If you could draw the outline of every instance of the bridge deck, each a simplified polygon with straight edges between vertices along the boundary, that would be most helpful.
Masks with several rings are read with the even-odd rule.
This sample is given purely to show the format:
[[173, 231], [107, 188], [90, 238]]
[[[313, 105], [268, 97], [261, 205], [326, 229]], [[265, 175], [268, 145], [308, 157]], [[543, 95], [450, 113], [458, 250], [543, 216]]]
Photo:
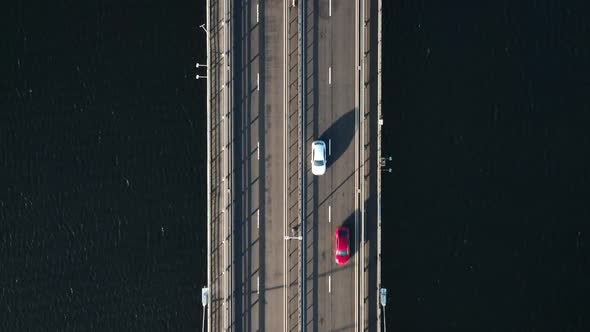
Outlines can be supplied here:
[[[207, 326], [209, 331], [297, 331], [301, 330], [380, 331], [378, 296], [380, 265], [379, 199], [380, 195], [380, 24], [380, 0], [348, 2], [325, 0], [307, 2], [305, 43], [306, 47], [306, 77], [299, 77], [298, 46], [298, 8], [290, 8], [291, 1], [248, 1], [208, 0], [209, 78], [208, 136], [210, 152], [209, 169], [209, 277], [210, 301]], [[351, 260], [344, 266], [335, 265], [333, 255], [333, 231], [342, 224], [352, 229]], [[328, 168], [324, 176], [312, 176], [308, 164], [311, 142], [320, 137], [329, 145]], [[302, 78], [306, 81], [305, 123], [302, 128], [298, 122], [300, 112], [298, 84]], [[306, 257], [305, 295], [300, 293], [300, 258], [303, 249]], [[306, 299], [305, 326], [300, 325], [302, 295]], [[301, 227], [299, 211], [304, 208], [306, 232], [299, 235]], [[306, 236], [305, 249], [298, 240], [284, 240], [284, 236]], [[298, 157], [304, 163], [305, 187], [300, 189], [301, 166]], [[299, 202], [299, 190], [305, 190], [306, 202]], [[298, 132], [304, 130], [305, 141], [301, 142]], [[302, 143], [306, 150], [305, 156], [299, 156]]]

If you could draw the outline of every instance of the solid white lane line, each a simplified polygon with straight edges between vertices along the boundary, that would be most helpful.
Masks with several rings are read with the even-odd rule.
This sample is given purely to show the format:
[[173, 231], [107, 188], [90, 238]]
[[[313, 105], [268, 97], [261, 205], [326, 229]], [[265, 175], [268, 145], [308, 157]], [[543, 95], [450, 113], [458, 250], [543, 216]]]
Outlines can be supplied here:
[[257, 278], [257, 293], [260, 294], [260, 290], [259, 279], [259, 275]]
[[257, 73], [257, 88], [258, 92], [260, 90], [259, 87], [260, 89], [259, 77], [259, 73]]
[[[287, 22], [288, 14], [288, 6], [286, 0], [283, 4], [283, 86], [283, 159], [283, 234], [286, 234], [287, 224], [287, 182], [288, 184], [287, 177], [288, 172], [287, 159], [287, 121], [288, 112], [287, 108], [288, 102], [288, 69], [287, 57], [288, 51], [287, 47], [288, 37], [288, 26]], [[288, 300], [287, 289], [288, 285], [287, 270], [287, 241], [283, 241], [283, 313], [283, 332], [288, 332]]]
[[[359, 98], [360, 102], [359, 106], [360, 118], [359, 136], [360, 140], [360, 170], [361, 202], [364, 202], [365, 198], [365, 183], [364, 179], [365, 171], [365, 149], [364, 151], [365, 137], [364, 135], [365, 131], [365, 106], [364, 101], [366, 100], [365, 93], [364, 84], [360, 84]], [[360, 283], [360, 290], [359, 290], [361, 302], [359, 303], [360, 307], [360, 316], [359, 320], [364, 328], [365, 316], [365, 307], [363, 299], [365, 298], [365, 278], [366, 276], [364, 272], [365, 266], [365, 248], [364, 244], [365, 236], [365, 213], [366, 213], [364, 204], [361, 204], [360, 209], [361, 232], [360, 247], [361, 268]], [[360, 16], [362, 21], [358, 22], [362, 27], [360, 38], [360, 54], [365, 54], [365, 40], [366, 24], [362, 24], [361, 22], [365, 22], [366, 12], [365, 1], [363, 1], [360, 9], [361, 11]], [[361, 67], [360, 77], [365, 81], [365, 57], [361, 57], [359, 63]]]
[[329, 275], [328, 282], [328, 288], [330, 294], [331, 292], [331, 275]]
[[256, 9], [256, 22], [259, 23], [259, 5], [257, 2]]
[[331, 76], [332, 69], [331, 71], [331, 65], [329, 68], [329, 77], [328, 82], [329, 80], [329, 85], [333, 84], [332, 83]]
[[258, 141], [257, 143], [257, 158], [259, 161], [260, 157], [260, 145]]
[[332, 10], [331, 12], [332, 7], [331, 4], [332, 2], [333, 1], [329, 0], [329, 15], [331, 18]]
[[330, 224], [331, 222], [331, 205], [329, 205], [328, 210], [328, 220]]
[[257, 228], [259, 228], [260, 215], [260, 211], [258, 208], [257, 213]]

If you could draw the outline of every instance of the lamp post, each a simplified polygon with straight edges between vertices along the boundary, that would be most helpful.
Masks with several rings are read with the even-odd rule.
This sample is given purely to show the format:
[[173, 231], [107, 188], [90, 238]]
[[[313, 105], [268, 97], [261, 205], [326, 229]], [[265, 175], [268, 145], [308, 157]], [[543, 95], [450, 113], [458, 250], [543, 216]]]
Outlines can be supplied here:
[[382, 308], [383, 316], [383, 322], [384, 332], [386, 332], [386, 318], [385, 318], [387, 294], [387, 289], [383, 288], [381, 288], [380, 291], [380, 303]]
[[207, 287], [203, 287], [202, 290], [202, 301], [203, 311], [202, 330], [204, 332], [205, 330], [205, 317], [206, 307], [208, 304], [209, 294], [209, 290]]

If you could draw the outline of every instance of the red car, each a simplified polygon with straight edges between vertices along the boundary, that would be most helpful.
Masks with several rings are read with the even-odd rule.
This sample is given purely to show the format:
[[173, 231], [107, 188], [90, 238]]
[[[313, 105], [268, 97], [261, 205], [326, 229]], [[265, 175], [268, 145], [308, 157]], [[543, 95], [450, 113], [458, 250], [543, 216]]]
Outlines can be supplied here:
[[343, 226], [336, 229], [334, 237], [335, 262], [339, 265], [345, 264], [348, 260], [350, 256], [350, 248], [349, 244], [350, 234], [349, 229]]

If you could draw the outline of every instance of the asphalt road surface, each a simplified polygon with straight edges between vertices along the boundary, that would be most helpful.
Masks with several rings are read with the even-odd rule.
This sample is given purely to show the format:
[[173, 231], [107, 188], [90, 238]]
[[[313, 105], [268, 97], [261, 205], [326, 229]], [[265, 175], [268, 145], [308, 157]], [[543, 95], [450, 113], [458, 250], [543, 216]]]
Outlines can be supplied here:
[[[308, 76], [307, 127], [307, 147], [316, 139], [324, 140], [328, 147], [328, 165], [325, 175], [315, 177], [309, 172], [307, 180], [307, 224], [308, 295], [307, 331], [358, 331], [358, 302], [357, 293], [359, 256], [356, 250], [358, 226], [355, 222], [358, 209], [355, 199], [358, 186], [357, 137], [357, 127], [356, 114], [358, 99], [355, 82], [357, 75], [355, 35], [357, 30], [355, 22], [356, 1], [308, 1], [308, 50], [307, 55], [309, 63], [307, 72]], [[351, 230], [351, 257], [348, 263], [342, 266], [336, 264], [334, 258], [334, 230], [342, 225]], [[310, 160], [310, 147], [306, 160]]]
[[233, 191], [234, 197], [233, 242], [233, 320], [232, 331], [282, 330], [284, 318], [284, 269], [284, 144], [284, 67], [283, 23], [284, 3], [279, 1], [234, 1], [233, 47], [234, 53], [233, 79], [234, 135], [233, 172], [234, 176]]

